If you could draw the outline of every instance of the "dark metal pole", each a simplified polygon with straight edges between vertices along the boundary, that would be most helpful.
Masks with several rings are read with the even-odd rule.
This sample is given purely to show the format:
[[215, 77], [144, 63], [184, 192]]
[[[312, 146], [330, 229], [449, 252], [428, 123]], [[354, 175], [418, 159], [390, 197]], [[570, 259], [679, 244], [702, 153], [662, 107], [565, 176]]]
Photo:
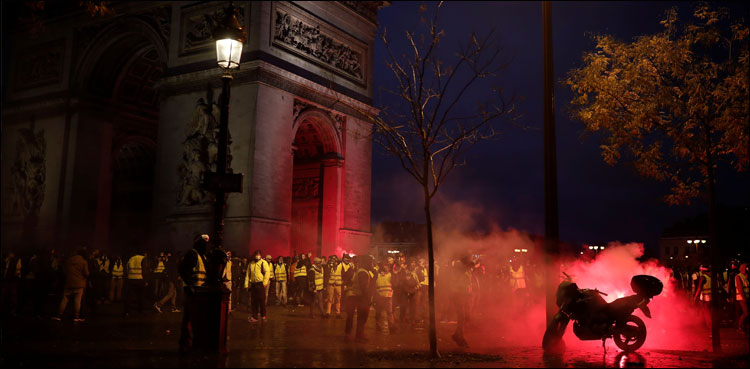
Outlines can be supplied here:
[[556, 139], [555, 132], [554, 107], [554, 88], [553, 55], [550, 4], [547, 0], [542, 2], [543, 17], [543, 68], [544, 130], [544, 163], [545, 219], [545, 234], [546, 282], [546, 315], [548, 325], [556, 311], [555, 296], [559, 273], [558, 259], [559, 249], [558, 204], [557, 195]]
[[[218, 154], [216, 168], [217, 175], [222, 176], [226, 174], [227, 160], [228, 132], [229, 103], [230, 99], [230, 88], [232, 77], [227, 71], [222, 76], [222, 93], [220, 97], [220, 115], [218, 145]], [[215, 245], [219, 247], [223, 246], [224, 228], [224, 222], [226, 206], [226, 193], [222, 188], [216, 190], [215, 217]]]

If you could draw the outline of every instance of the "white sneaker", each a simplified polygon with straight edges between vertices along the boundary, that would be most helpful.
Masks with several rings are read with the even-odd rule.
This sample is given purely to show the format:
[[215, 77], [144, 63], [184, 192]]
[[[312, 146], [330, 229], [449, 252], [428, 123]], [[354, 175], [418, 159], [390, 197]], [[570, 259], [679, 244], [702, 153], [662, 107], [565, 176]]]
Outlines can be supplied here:
[[157, 304], [159, 303], [154, 303], [154, 305], [153, 306], [158, 313], [162, 313], [161, 307]]

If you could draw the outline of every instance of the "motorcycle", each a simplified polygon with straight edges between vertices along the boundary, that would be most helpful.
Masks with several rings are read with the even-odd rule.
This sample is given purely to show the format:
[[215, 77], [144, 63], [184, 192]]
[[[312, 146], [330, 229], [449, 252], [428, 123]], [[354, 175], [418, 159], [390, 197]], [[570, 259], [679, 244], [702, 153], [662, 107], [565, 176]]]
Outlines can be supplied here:
[[640, 309], [646, 317], [651, 318], [651, 313], [647, 305], [653, 297], [659, 295], [663, 289], [663, 283], [656, 277], [645, 275], [636, 275], [631, 280], [631, 287], [636, 294], [620, 298], [610, 303], [606, 302], [602, 296], [608, 295], [596, 289], [579, 289], [566, 273], [566, 278], [558, 287], [556, 295], [556, 302], [559, 310], [546, 329], [542, 344], [545, 352], [559, 352], [564, 350], [564, 343], [562, 338], [570, 321], [574, 320], [573, 331], [580, 340], [602, 340], [603, 346], [608, 338], [612, 338], [618, 348], [626, 352], [632, 352], [638, 350], [645, 342], [647, 333], [646, 326], [642, 319], [632, 314], [636, 309]]

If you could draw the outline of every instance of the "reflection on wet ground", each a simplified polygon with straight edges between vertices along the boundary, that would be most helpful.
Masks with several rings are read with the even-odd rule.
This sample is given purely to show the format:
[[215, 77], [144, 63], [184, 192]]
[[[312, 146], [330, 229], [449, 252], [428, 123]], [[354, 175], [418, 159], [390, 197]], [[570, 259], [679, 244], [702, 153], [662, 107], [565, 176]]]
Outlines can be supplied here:
[[195, 354], [184, 357], [177, 354], [177, 340], [179, 335], [180, 313], [149, 313], [124, 320], [112, 310], [78, 325], [68, 321], [59, 322], [43, 319], [3, 319], [1, 336], [2, 352], [0, 363], [3, 367], [295, 367], [576, 367], [748, 367], [747, 343], [739, 336], [740, 344], [745, 343], [745, 351], [717, 358], [706, 352], [686, 351], [644, 350], [631, 354], [625, 354], [613, 349], [603, 350], [599, 341], [572, 345], [562, 356], [545, 356], [539, 346], [513, 346], [514, 342], [495, 338], [497, 334], [487, 322], [476, 322], [472, 329], [467, 330], [467, 338], [472, 345], [468, 350], [461, 350], [449, 339], [455, 324], [441, 323], [439, 327], [439, 344], [443, 358], [430, 361], [426, 353], [428, 348], [425, 330], [404, 330], [394, 335], [375, 332], [372, 316], [368, 323], [369, 343], [359, 344], [349, 341], [344, 335], [344, 320], [332, 319], [327, 320], [307, 318], [308, 309], [269, 307], [269, 322], [262, 324], [247, 323], [247, 313], [235, 312], [230, 320], [229, 355]]

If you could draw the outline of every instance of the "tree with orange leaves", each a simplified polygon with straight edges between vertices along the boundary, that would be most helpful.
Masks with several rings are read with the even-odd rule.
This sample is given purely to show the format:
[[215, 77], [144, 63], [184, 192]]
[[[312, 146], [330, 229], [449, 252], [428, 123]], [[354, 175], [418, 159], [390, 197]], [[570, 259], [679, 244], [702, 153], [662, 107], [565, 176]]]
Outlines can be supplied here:
[[[571, 102], [573, 118], [583, 122], [587, 131], [604, 133], [605, 137], [601, 146], [603, 159], [611, 166], [625, 158], [630, 159], [641, 176], [671, 182], [672, 188], [664, 200], [671, 205], [689, 204], [692, 199], [705, 194], [709, 207], [709, 232], [715, 241], [716, 195], [716, 169], [719, 162], [728, 164], [738, 171], [748, 170], [750, 126], [750, 97], [748, 87], [750, 67], [749, 30], [743, 19], [733, 20], [725, 8], [715, 9], [705, 3], [695, 7], [691, 23], [679, 22], [676, 9], [672, 8], [661, 22], [665, 31], [652, 35], [641, 36], [630, 42], [620, 41], [609, 35], [595, 35], [596, 50], [583, 55], [584, 66], [569, 71], [566, 83], [575, 94]], [[713, 296], [713, 346], [715, 351], [720, 350], [717, 313], [718, 296]], [[716, 274], [716, 245], [712, 248], [712, 274]]]

